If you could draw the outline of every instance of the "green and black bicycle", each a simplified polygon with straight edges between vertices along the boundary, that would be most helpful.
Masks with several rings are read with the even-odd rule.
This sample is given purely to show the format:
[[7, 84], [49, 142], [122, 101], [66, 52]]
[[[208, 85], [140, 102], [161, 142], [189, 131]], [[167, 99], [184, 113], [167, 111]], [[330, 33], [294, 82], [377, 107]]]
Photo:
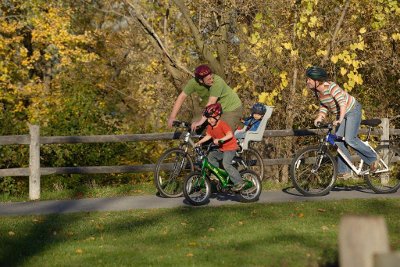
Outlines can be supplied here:
[[232, 190], [234, 185], [228, 174], [225, 170], [211, 164], [208, 160], [207, 155], [211, 150], [215, 148], [211, 142], [205, 151], [199, 147], [194, 148], [198, 157], [197, 165], [198, 163], [201, 170], [193, 172], [186, 177], [183, 186], [183, 192], [185, 199], [193, 205], [197, 206], [207, 204], [211, 195], [211, 184], [214, 183], [218, 192], [236, 194], [238, 195], [241, 202], [254, 202], [258, 200], [262, 190], [262, 185], [258, 174], [251, 170], [246, 170], [240, 171], [241, 177], [247, 183], [240, 191], [236, 192]]
[[[174, 139], [180, 139], [181, 141], [178, 147], [171, 148], [165, 151], [160, 157], [156, 165], [154, 172], [154, 183], [160, 195], [164, 197], [181, 197], [183, 193], [183, 184], [184, 178], [196, 169], [194, 163], [197, 156], [194, 143], [203, 136], [191, 132], [190, 123], [182, 121], [174, 121], [173, 125], [175, 128]], [[238, 151], [234, 159], [234, 165], [239, 171], [244, 170], [253, 170], [262, 178], [264, 174], [263, 160], [260, 154], [253, 148], [246, 148], [248, 149]]]

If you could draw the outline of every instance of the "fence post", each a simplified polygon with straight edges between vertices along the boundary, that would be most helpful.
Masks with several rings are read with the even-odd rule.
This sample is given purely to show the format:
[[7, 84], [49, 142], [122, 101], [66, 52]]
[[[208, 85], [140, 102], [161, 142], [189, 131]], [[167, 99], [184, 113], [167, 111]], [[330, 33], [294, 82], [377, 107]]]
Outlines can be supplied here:
[[389, 130], [390, 132], [389, 128], [390, 124], [389, 126], [389, 119], [387, 118], [383, 118], [380, 120], [382, 120], [381, 124], [383, 132], [381, 138], [381, 140], [389, 140]]
[[33, 125], [29, 124], [30, 138], [30, 144], [29, 167], [30, 171], [29, 182], [29, 196], [30, 200], [36, 200], [40, 198], [40, 127], [37, 125]]
[[341, 220], [339, 230], [339, 266], [344, 267], [352, 267], [357, 266], [370, 267], [374, 267], [374, 256], [381, 253], [388, 253], [390, 250], [386, 224], [383, 217], [361, 216], [346, 215]]

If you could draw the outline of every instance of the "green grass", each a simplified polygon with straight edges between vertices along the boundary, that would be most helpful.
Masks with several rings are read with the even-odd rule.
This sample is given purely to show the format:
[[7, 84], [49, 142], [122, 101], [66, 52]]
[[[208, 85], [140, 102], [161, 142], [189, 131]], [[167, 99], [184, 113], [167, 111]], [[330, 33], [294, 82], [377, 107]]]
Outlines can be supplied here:
[[344, 214], [375, 215], [382, 216], [386, 219], [392, 249], [399, 250], [400, 243], [400, 199], [374, 199], [372, 200], [354, 200], [265, 204], [245, 204], [216, 207], [161, 209], [114, 212], [92, 212], [61, 215], [1, 217], [0, 224], [0, 266], [302, 266], [337, 266], [338, 258], [338, 230], [340, 219]]
[[[84, 184], [74, 189], [46, 190], [42, 190], [41, 193], [40, 200], [55, 200], [70, 199], [93, 198], [111, 197], [122, 196], [147, 195], [156, 193], [156, 189], [153, 182], [148, 182], [139, 184], [132, 185], [132, 184], [113, 186], [105, 186], [101, 187], [99, 186], [95, 187]], [[26, 201], [30, 199], [27, 191], [25, 194], [17, 195], [0, 194], [0, 202], [10, 202]]]
[[[126, 184], [126, 185], [95, 187], [84, 184], [72, 190], [72, 189], [49, 190], [43, 189], [41, 192], [40, 200], [58, 200], [69, 199], [92, 198], [114, 197], [121, 196], [150, 195], [154, 195], [157, 191], [152, 180], [138, 184]], [[17, 195], [0, 194], [0, 202], [8, 202], [29, 201], [29, 196], [27, 191], [25, 194]], [[263, 190], [280, 190], [292, 185], [286, 185], [274, 182], [270, 180], [265, 180], [263, 183]]]

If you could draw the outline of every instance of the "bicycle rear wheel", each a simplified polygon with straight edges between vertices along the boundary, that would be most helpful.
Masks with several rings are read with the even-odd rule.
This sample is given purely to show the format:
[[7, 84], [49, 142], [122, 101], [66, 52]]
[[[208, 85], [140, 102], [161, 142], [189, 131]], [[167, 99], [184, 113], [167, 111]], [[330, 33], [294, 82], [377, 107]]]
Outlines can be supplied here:
[[240, 190], [239, 195], [240, 201], [245, 203], [258, 201], [260, 195], [262, 191], [262, 185], [256, 172], [249, 170], [245, 170], [240, 173], [242, 178], [246, 183], [246, 184], [242, 190]]
[[294, 186], [299, 192], [305, 196], [320, 196], [328, 194], [334, 185], [337, 174], [337, 164], [335, 158], [327, 151], [322, 153], [319, 146], [311, 146], [303, 149], [296, 153], [292, 161], [290, 168], [290, 177]]
[[247, 170], [251, 170], [255, 172], [259, 175], [261, 181], [263, 179], [264, 175], [264, 167], [263, 160], [261, 156], [258, 151], [253, 148], [249, 148], [245, 150], [238, 154], [243, 161], [244, 165], [239, 162], [237, 163], [239, 164], [238, 169], [240, 171]]
[[179, 148], [173, 148], [164, 152], [160, 157], [156, 165], [154, 175], [154, 182], [157, 189], [161, 196], [166, 197], [178, 197], [182, 196], [183, 192], [183, 184], [185, 177], [194, 171], [194, 166], [193, 161], [189, 154], [183, 150]]
[[[387, 145], [377, 146], [376, 151], [379, 157], [380, 161], [377, 171], [374, 173], [365, 175], [366, 182], [373, 191], [377, 193], [391, 193], [395, 192], [399, 189], [400, 185], [400, 151], [396, 148]], [[384, 171], [385, 167], [383, 163], [384, 163], [388, 166], [388, 170]]]

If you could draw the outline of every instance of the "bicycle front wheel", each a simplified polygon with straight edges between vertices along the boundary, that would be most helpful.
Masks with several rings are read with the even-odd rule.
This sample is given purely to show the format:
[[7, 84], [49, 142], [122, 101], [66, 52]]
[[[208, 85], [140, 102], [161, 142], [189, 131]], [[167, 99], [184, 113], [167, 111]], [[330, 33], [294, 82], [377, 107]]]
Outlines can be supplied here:
[[159, 159], [156, 165], [154, 175], [154, 182], [157, 189], [160, 195], [164, 197], [178, 197], [182, 196], [183, 192], [183, 184], [185, 177], [194, 171], [194, 166], [193, 161], [189, 154], [183, 150], [179, 148], [173, 148], [164, 152]]
[[324, 152], [321, 151], [319, 146], [311, 146], [303, 149], [296, 153], [292, 161], [290, 168], [290, 177], [294, 186], [299, 192], [305, 196], [320, 196], [328, 194], [334, 185], [337, 174], [337, 164], [335, 159], [328, 151]]
[[211, 185], [209, 179], [203, 177], [200, 172], [193, 172], [186, 178], [184, 183], [183, 192], [185, 199], [193, 205], [197, 206], [207, 204], [209, 200], [211, 193]]
[[239, 163], [238, 170], [241, 171], [246, 170], [250, 170], [256, 172], [259, 176], [261, 181], [262, 179], [263, 181], [264, 173], [264, 167], [263, 160], [261, 156], [258, 151], [253, 148], [249, 148], [245, 150], [244, 150], [239, 154], [241, 159], [242, 159], [244, 164]]
[[376, 151], [380, 161], [376, 172], [371, 174], [365, 175], [366, 182], [373, 191], [377, 193], [391, 193], [395, 192], [399, 189], [400, 185], [400, 151], [396, 148], [387, 145], [377, 146]]

